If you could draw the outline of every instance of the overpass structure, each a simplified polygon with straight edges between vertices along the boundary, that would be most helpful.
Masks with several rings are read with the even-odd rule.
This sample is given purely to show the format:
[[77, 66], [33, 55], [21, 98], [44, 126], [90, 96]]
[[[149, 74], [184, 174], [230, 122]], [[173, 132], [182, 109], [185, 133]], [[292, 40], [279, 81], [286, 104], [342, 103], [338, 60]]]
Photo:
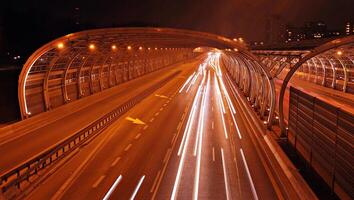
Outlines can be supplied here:
[[[271, 131], [278, 118], [283, 134], [286, 130], [283, 111], [283, 100], [288, 81], [299, 67], [302, 73], [311, 72], [307, 76], [326, 86], [331, 83], [347, 92], [351, 92], [352, 82], [350, 69], [353, 56], [353, 37], [344, 38], [324, 45], [313, 51], [295, 51], [289, 52], [255, 51], [251, 53], [242, 44], [221, 36], [194, 31], [162, 28], [111, 28], [84, 31], [67, 35], [50, 42], [39, 49], [27, 60], [20, 75], [18, 92], [22, 121], [0, 129], [0, 152], [8, 155], [0, 162], [1, 190], [4, 197], [69, 199], [88, 198], [92, 199], [103, 198], [177, 199], [192, 198], [220, 199], [250, 198], [257, 199], [261, 196], [283, 199], [311, 199], [317, 198], [273, 138]], [[281, 76], [285, 76], [279, 95], [279, 117], [275, 118], [277, 93], [275, 80]], [[347, 180], [335, 183], [344, 197], [348, 196]], [[339, 50], [333, 48], [340, 48], [341, 55], [336, 56], [336, 63], [328, 57]], [[331, 66], [331, 73], [325, 68], [326, 63]], [[344, 172], [354, 167], [350, 165]], [[312, 63], [311, 67], [302, 64]], [[349, 146], [353, 144], [350, 139]]]

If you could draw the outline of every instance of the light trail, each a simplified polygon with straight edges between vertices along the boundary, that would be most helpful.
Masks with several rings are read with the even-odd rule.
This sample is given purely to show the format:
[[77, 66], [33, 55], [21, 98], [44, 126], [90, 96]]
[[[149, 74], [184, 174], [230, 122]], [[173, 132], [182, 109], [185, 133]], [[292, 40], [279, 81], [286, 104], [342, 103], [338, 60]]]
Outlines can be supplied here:
[[[181, 158], [179, 164], [177, 173], [171, 196], [171, 198], [172, 200], [176, 199], [177, 195], [177, 193], [181, 177], [182, 171], [183, 168], [186, 155], [187, 147], [189, 142], [190, 134], [191, 136], [191, 131], [192, 123], [189, 123], [189, 127], [186, 127], [185, 133], [186, 135], [185, 141], [183, 147]], [[193, 105], [195, 107], [196, 107], [197, 101], [198, 100], [201, 88], [201, 86], [199, 86], [198, 91], [194, 100]], [[188, 121], [193, 118], [194, 118], [195, 108], [193, 112], [191, 115], [194, 117], [190, 117]], [[180, 147], [181, 149], [182, 145], [182, 143]], [[179, 154], [180, 156], [180, 151]]]
[[223, 110], [223, 106], [221, 97], [220, 92], [220, 87], [219, 89], [216, 76], [214, 73], [214, 84], [217, 90], [217, 99], [219, 100], [217, 100], [220, 110], [224, 112], [221, 113], [221, 118], [223, 123], [223, 127], [226, 140], [227, 138], [228, 140], [228, 136], [225, 120], [224, 118], [225, 110]]
[[186, 139], [186, 138], [190, 133], [194, 121], [194, 115], [197, 108], [197, 101], [199, 97], [201, 89], [201, 86], [199, 86], [197, 93], [194, 99], [191, 112], [189, 116], [185, 130], [183, 136], [181, 144], [178, 152], [178, 156], [180, 156], [183, 148], [185, 147]]
[[195, 71], [193, 74], [189, 76], [189, 77], [186, 81], [182, 87], [179, 91], [180, 94], [186, 86], [190, 81], [195, 74]]
[[222, 95], [221, 97], [221, 92], [217, 78], [217, 77], [214, 73], [215, 85], [215, 86], [217, 90], [217, 95], [219, 103], [220, 103], [223, 114], [224, 114], [226, 113], [224, 103], [223, 105]]
[[199, 132], [199, 137], [198, 153], [196, 167], [194, 188], [193, 199], [196, 200], [198, 199], [199, 188], [200, 174], [201, 156], [203, 139], [204, 129], [205, 111], [207, 111], [206, 106], [206, 104], [208, 96], [208, 92], [210, 81], [210, 70], [208, 74], [207, 84], [205, 88], [204, 89], [204, 95], [202, 100], [201, 115], [200, 117], [201, 121]]
[[115, 181], [114, 183], [104, 197], [103, 200], [108, 200], [111, 195], [115, 189], [122, 179], [122, 175], [120, 175]]

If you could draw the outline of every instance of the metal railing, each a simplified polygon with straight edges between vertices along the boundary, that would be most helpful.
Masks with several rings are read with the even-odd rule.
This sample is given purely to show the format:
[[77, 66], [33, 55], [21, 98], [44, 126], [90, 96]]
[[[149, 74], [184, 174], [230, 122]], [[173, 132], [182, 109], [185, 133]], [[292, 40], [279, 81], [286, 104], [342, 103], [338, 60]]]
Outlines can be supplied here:
[[131, 108], [170, 80], [175, 76], [181, 72], [177, 71], [147, 89], [100, 118], [86, 127], [79, 131], [73, 135], [65, 139], [50, 147], [42, 153], [33, 157], [16, 167], [1, 175], [0, 180], [0, 188], [2, 193], [6, 192], [9, 188], [14, 187], [20, 188], [21, 184], [25, 181], [29, 181], [31, 177], [37, 175], [39, 171], [43, 170], [48, 166], [59, 160], [87, 141], [95, 136], [106, 128]]

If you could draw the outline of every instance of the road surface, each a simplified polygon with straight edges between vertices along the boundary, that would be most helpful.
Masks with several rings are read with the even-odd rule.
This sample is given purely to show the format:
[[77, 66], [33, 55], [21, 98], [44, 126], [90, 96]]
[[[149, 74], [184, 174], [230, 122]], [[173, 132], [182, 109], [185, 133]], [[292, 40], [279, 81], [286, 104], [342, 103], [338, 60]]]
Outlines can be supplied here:
[[220, 54], [216, 52], [208, 54], [204, 59], [185, 68], [180, 74], [137, 105], [115, 122], [92, 141], [73, 153], [70, 159], [63, 160], [59, 168], [52, 168], [53, 173], [41, 181], [26, 198], [32, 199], [277, 199], [276, 191], [258, 154], [250, 136], [248, 127], [253, 124], [244, 118], [240, 108], [239, 100], [233, 95], [229, 81], [220, 67], [219, 60]]

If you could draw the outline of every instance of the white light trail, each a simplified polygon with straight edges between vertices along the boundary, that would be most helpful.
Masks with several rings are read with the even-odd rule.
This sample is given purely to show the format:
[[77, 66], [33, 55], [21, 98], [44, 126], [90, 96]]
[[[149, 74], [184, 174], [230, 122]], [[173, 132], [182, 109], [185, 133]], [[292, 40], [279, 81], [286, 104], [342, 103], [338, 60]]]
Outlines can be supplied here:
[[120, 175], [115, 181], [114, 183], [104, 197], [103, 200], [108, 200], [111, 195], [115, 189], [122, 179], [122, 175]]
[[190, 134], [193, 123], [195, 120], [194, 121], [195, 112], [197, 108], [197, 105], [199, 97], [201, 90], [201, 86], [199, 86], [198, 90], [193, 102], [192, 109], [187, 122], [187, 125], [186, 125], [182, 140], [178, 153], [178, 156], [180, 156], [183, 148], [185, 147], [186, 137]]
[[195, 71], [193, 74], [189, 76], [189, 77], [186, 81], [182, 87], [179, 91], [179, 93], [181, 93], [185, 87], [190, 81], [195, 74]]
[[196, 200], [198, 199], [199, 186], [200, 172], [201, 158], [202, 144], [203, 138], [204, 114], [205, 109], [206, 93], [206, 89], [205, 87], [204, 94], [202, 101], [202, 105], [201, 110], [202, 110], [200, 118], [202, 119], [201, 122], [199, 135], [198, 140], [199, 138], [198, 145], [198, 154], [197, 159], [195, 176], [194, 189], [193, 199]]
[[[185, 141], [183, 146], [183, 150], [181, 150], [182, 145], [181, 143], [180, 149], [182, 152], [181, 158], [179, 164], [177, 173], [171, 196], [171, 200], [175, 200], [177, 196], [177, 193], [181, 177], [182, 171], [183, 168], [186, 155], [187, 147], [189, 143], [189, 139], [191, 134], [192, 123], [194, 120], [187, 126], [185, 132], [186, 136]], [[197, 101], [199, 97], [199, 95], [201, 91], [201, 86], [199, 86], [198, 91], [195, 98], [193, 103], [193, 107], [196, 107]], [[190, 119], [194, 118], [195, 109], [194, 109], [189, 118], [188, 121], [190, 121]], [[180, 154], [180, 150], [178, 154], [179, 156]]]
[[224, 117], [225, 109], [224, 110], [223, 105], [220, 93], [220, 87], [219, 89], [216, 76], [214, 73], [214, 80], [215, 86], [217, 90], [217, 99], [219, 100], [217, 100], [219, 107], [222, 112], [221, 114], [221, 118], [223, 123], [223, 127], [226, 140], [227, 138], [228, 140], [228, 135], [225, 121]]

